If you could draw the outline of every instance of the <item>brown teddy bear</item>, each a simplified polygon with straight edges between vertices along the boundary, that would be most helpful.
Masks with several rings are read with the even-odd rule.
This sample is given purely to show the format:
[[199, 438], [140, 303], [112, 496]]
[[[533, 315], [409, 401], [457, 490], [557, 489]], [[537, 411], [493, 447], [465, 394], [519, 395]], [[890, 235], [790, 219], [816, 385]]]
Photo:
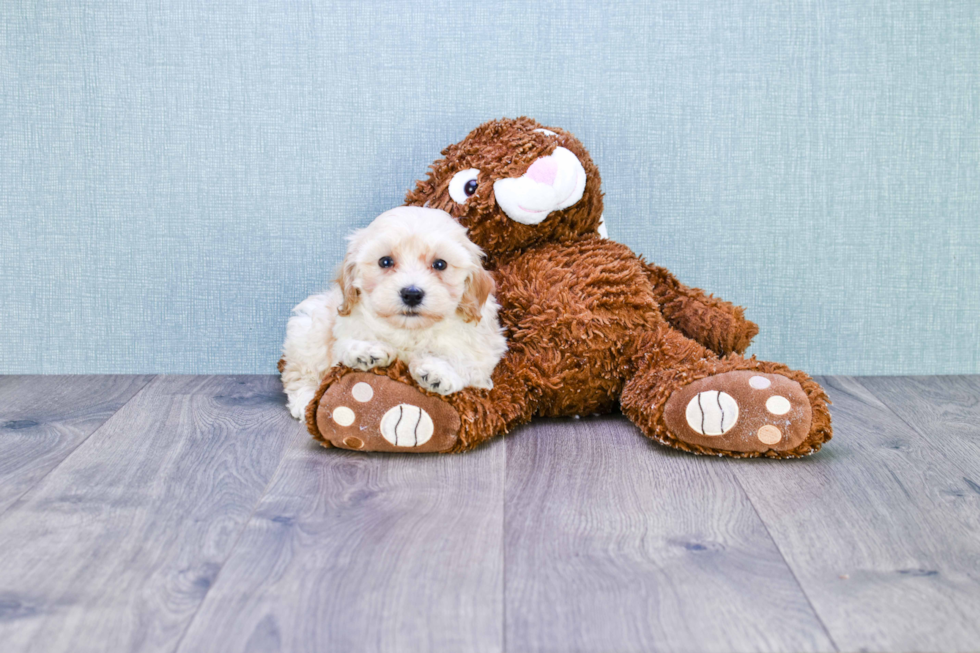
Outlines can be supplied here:
[[443, 151], [426, 178], [407, 194], [406, 204], [444, 209], [468, 228], [469, 237], [485, 251], [487, 268], [494, 276], [509, 350], [494, 372], [492, 390], [469, 388], [443, 398], [418, 388], [402, 363], [365, 373], [338, 367], [330, 370], [306, 412], [308, 429], [322, 445], [364, 451], [456, 452], [467, 450], [536, 416], [568, 416], [610, 412], [618, 405], [645, 435], [671, 447], [702, 454], [754, 457], [789, 458], [815, 453], [832, 435], [827, 398], [822, 388], [804, 372], [741, 356], [758, 330], [737, 307], [678, 282], [667, 270], [647, 263], [628, 248], [601, 236], [603, 205], [600, 176], [584, 146], [568, 132], [523, 118], [489, 121]]

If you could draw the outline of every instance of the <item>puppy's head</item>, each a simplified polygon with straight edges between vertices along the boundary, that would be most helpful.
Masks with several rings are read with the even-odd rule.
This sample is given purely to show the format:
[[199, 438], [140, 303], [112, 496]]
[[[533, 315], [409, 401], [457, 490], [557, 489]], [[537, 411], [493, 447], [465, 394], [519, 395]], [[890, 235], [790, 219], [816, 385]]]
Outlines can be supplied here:
[[369, 312], [397, 327], [415, 329], [426, 328], [458, 312], [466, 321], [479, 321], [484, 304], [494, 288], [493, 278], [481, 266], [482, 251], [467, 238], [466, 229], [441, 210], [418, 207], [399, 207], [381, 214], [367, 227], [352, 234], [339, 279], [344, 298], [339, 314], [348, 316], [355, 305], [361, 301]]

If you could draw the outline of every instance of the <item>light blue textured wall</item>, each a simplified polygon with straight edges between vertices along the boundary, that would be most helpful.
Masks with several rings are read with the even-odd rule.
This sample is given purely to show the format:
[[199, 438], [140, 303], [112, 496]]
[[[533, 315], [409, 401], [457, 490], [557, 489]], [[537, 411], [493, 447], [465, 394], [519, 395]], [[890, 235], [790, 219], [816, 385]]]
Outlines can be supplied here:
[[819, 373], [980, 373], [980, 4], [975, 0], [940, 1], [672, 0], [661, 2], [346, 2], [197, 0], [34, 2], [3, 0], [0, 18], [0, 372], [272, 372], [289, 308], [329, 279], [343, 252], [342, 235], [400, 200], [442, 148], [488, 118], [526, 114], [575, 132], [589, 147], [603, 175], [610, 235], [674, 270], [684, 280], [744, 305], [762, 328], [753, 352]]

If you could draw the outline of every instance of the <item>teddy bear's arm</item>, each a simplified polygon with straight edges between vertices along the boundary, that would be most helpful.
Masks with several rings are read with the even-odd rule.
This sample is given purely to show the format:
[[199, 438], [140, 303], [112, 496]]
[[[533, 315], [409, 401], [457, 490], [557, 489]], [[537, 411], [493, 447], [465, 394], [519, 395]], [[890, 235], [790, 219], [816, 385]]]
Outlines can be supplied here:
[[755, 323], [745, 318], [743, 308], [715, 297], [699, 289], [686, 286], [665, 268], [643, 262], [664, 317], [671, 325], [685, 335], [722, 356], [733, 352], [743, 354], [759, 330]]

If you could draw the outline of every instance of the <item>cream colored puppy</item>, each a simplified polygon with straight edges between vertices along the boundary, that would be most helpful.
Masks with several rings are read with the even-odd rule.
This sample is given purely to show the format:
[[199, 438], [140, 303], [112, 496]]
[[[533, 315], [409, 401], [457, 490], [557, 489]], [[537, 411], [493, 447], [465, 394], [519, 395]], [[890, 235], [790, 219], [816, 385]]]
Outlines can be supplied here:
[[339, 363], [358, 370], [386, 367], [398, 359], [407, 363], [414, 380], [427, 390], [446, 395], [467, 387], [492, 388], [491, 373], [506, 350], [506, 341], [498, 321], [493, 279], [481, 266], [482, 251], [466, 237], [466, 230], [443, 211], [416, 207], [399, 207], [381, 214], [369, 226], [352, 234], [338, 282], [330, 290], [307, 298], [293, 309], [284, 343], [282, 380], [291, 414], [301, 420], [327, 369]]

